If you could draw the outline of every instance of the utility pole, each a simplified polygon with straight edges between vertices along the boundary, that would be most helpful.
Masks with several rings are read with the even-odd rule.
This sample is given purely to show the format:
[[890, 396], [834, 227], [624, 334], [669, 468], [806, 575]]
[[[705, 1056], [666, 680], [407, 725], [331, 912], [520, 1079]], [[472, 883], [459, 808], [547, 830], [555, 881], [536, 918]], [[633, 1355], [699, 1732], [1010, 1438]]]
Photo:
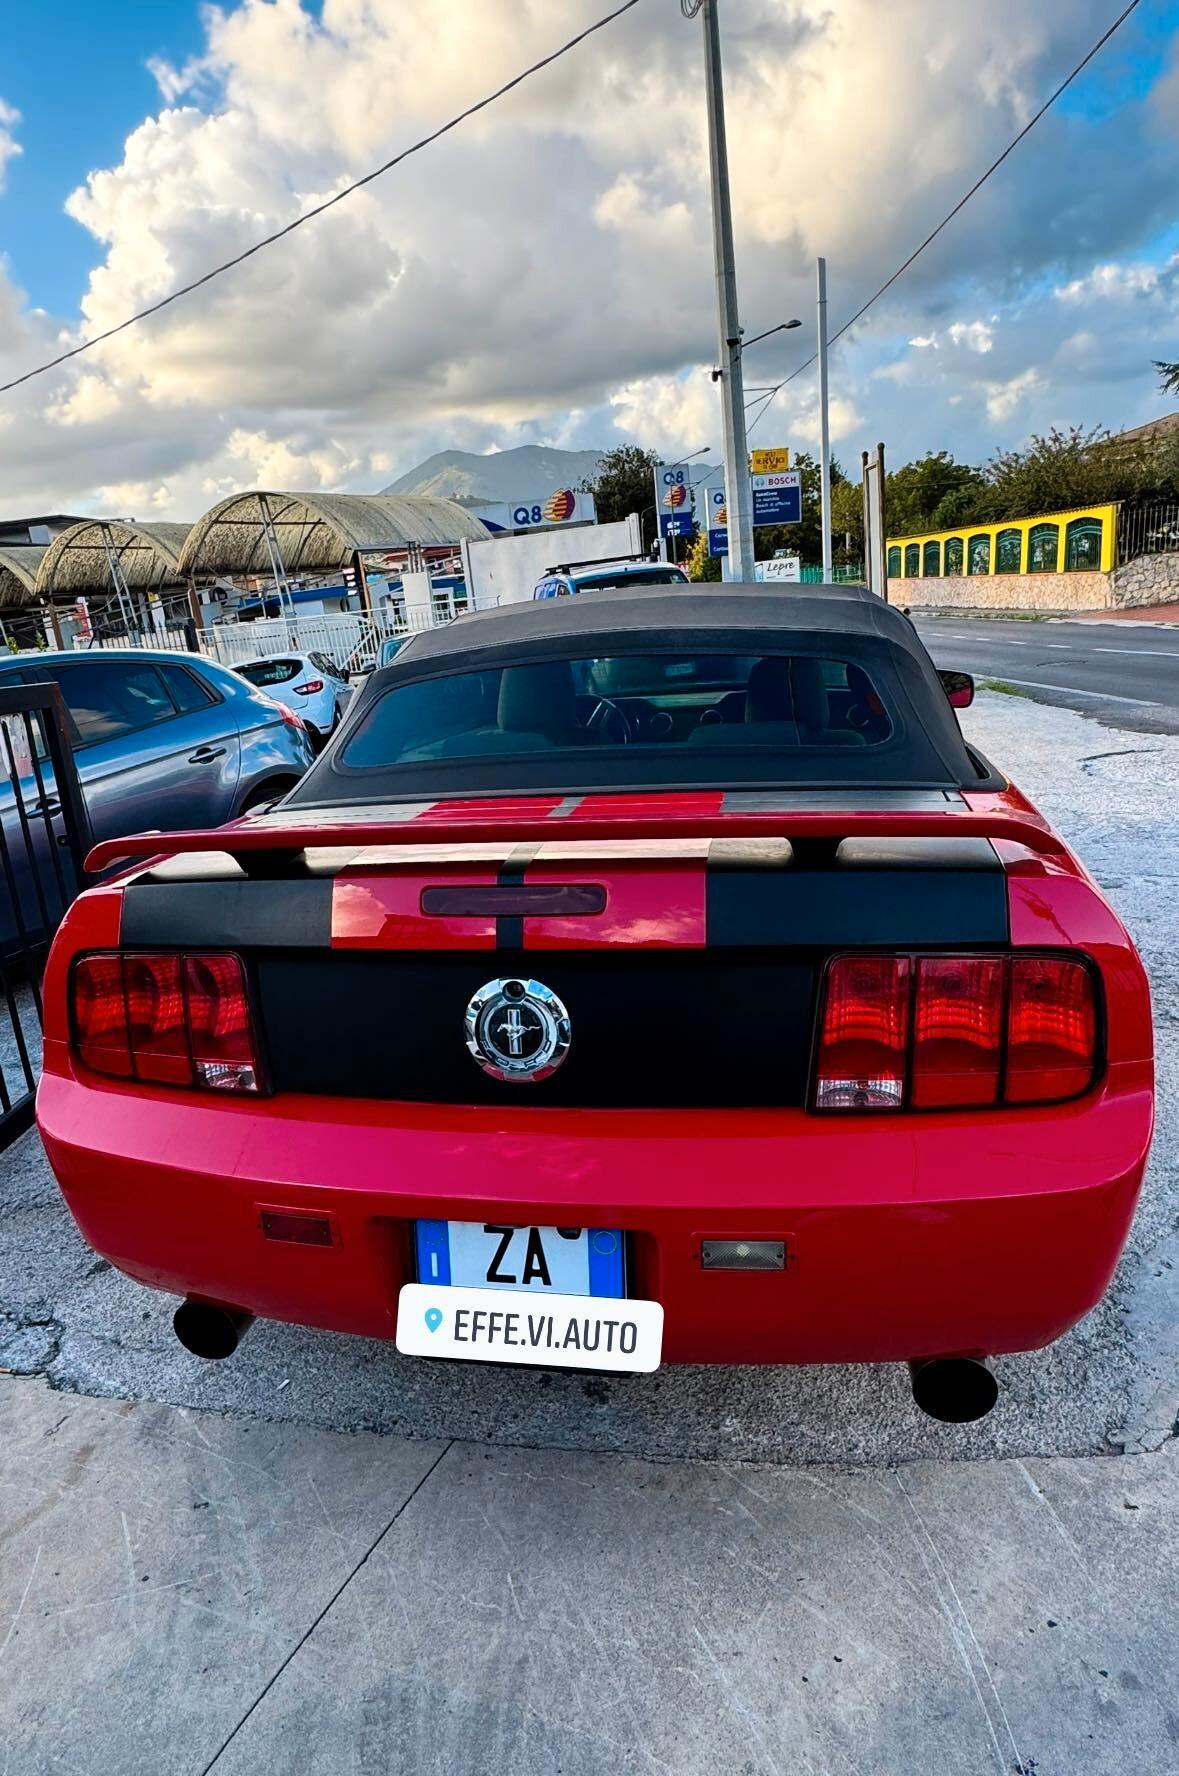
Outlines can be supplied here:
[[819, 394], [821, 438], [821, 492], [822, 568], [823, 582], [831, 582], [833, 572], [832, 551], [828, 369], [828, 346], [826, 268], [826, 259], [820, 256], [817, 260], [817, 295]]
[[749, 582], [754, 576], [752, 501], [748, 464], [741, 356], [741, 332], [738, 317], [717, 0], [702, 0], [714, 247], [718, 308], [724, 461], [728, 526], [728, 579]]

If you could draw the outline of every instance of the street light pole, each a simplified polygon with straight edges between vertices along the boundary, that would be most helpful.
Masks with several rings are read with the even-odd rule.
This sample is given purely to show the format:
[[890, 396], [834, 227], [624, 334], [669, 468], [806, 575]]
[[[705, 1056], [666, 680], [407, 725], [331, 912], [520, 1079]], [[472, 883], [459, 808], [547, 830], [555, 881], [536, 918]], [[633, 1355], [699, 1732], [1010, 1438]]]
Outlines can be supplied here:
[[830, 459], [828, 371], [828, 343], [826, 269], [826, 259], [820, 256], [817, 260], [817, 287], [819, 390], [821, 445], [821, 476], [822, 576], [825, 583], [831, 581], [833, 571], [832, 548]]
[[718, 306], [724, 462], [728, 524], [728, 579], [739, 581], [752, 580], [754, 569], [751, 486], [749, 478], [741, 358], [741, 331], [738, 318], [717, 0], [702, 0], [715, 267]]

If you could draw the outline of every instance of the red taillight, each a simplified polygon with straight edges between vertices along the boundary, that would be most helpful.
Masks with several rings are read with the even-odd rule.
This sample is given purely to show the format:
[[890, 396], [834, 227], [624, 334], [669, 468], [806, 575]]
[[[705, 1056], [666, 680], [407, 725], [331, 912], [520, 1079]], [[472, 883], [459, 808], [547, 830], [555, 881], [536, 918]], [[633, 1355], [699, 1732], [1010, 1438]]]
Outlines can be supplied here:
[[820, 1030], [813, 1101], [819, 1110], [939, 1109], [1054, 1102], [1080, 1095], [1091, 1085], [1097, 1064], [1098, 1020], [1095, 980], [1091, 968], [1081, 959], [1025, 955], [888, 957], [840, 956], [829, 964]]
[[906, 957], [847, 956], [836, 959], [828, 969], [826, 999], [817, 1067], [816, 1106], [821, 1109], [899, 1109], [903, 1101], [909, 1022], [910, 961]]
[[919, 1108], [994, 1104], [999, 1097], [1005, 965], [1001, 958], [926, 958], [919, 959], [914, 1016], [911, 1104]]
[[1012, 975], [1005, 1096], [1012, 1103], [1071, 1097], [1086, 1089], [1093, 1072], [1096, 1037], [1096, 1010], [1090, 971], [1078, 960], [1054, 958], [1027, 958], [1014, 967]]
[[111, 952], [82, 957], [74, 963], [71, 978], [71, 1005], [74, 1046], [81, 1062], [95, 1072], [152, 1083], [252, 1092], [259, 1090], [259, 1070], [243, 967], [237, 955]]
[[295, 687], [296, 694], [313, 695], [322, 692], [324, 688], [324, 680], [316, 679], [304, 683]]
[[257, 1090], [257, 1070], [250, 1013], [241, 962], [235, 955], [197, 955], [184, 957], [184, 975], [193, 1062], [199, 1084], [230, 1090]]
[[179, 960], [176, 955], [128, 953], [122, 959], [126, 999], [128, 1040], [137, 1078], [149, 1082], [187, 1085], [193, 1081]]
[[74, 1045], [83, 1063], [96, 1071], [116, 1076], [130, 1077], [132, 1072], [121, 956], [108, 954], [87, 956], [75, 962], [72, 975], [72, 1001]]
[[302, 732], [306, 731], [303, 719], [294, 711], [284, 704], [278, 703], [276, 706], [284, 723]]

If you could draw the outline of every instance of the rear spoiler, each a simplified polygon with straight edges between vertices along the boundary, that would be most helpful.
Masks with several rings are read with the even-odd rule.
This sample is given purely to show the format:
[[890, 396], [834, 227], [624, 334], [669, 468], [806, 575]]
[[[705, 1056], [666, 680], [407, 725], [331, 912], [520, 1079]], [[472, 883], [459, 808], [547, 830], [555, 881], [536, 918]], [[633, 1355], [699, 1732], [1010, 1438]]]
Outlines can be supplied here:
[[504, 814], [491, 818], [419, 816], [409, 820], [250, 820], [220, 828], [166, 833], [148, 832], [100, 842], [89, 852], [85, 869], [96, 874], [121, 861], [198, 853], [224, 853], [244, 863], [258, 853], [285, 853], [296, 856], [308, 850], [347, 847], [450, 845], [474, 843], [569, 842], [680, 839], [776, 839], [837, 842], [849, 838], [977, 838], [1015, 842], [1042, 856], [1067, 856], [1063, 842], [1046, 824], [1032, 815], [969, 811], [864, 811], [736, 812], [720, 814], [652, 813], [648, 809], [640, 817], [617, 814], [566, 821], [532, 814]]

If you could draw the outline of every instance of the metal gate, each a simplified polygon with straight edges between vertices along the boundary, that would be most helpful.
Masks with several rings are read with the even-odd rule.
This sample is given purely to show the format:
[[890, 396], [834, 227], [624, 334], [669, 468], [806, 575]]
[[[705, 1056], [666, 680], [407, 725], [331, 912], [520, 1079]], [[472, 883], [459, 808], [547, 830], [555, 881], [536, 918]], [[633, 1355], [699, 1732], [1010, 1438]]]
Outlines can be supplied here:
[[45, 682], [0, 686], [0, 1149], [31, 1127], [41, 1048], [41, 977], [49, 943], [68, 905], [84, 884], [84, 860], [91, 841], [88, 817], [73, 756], [69, 721], [57, 685]]

